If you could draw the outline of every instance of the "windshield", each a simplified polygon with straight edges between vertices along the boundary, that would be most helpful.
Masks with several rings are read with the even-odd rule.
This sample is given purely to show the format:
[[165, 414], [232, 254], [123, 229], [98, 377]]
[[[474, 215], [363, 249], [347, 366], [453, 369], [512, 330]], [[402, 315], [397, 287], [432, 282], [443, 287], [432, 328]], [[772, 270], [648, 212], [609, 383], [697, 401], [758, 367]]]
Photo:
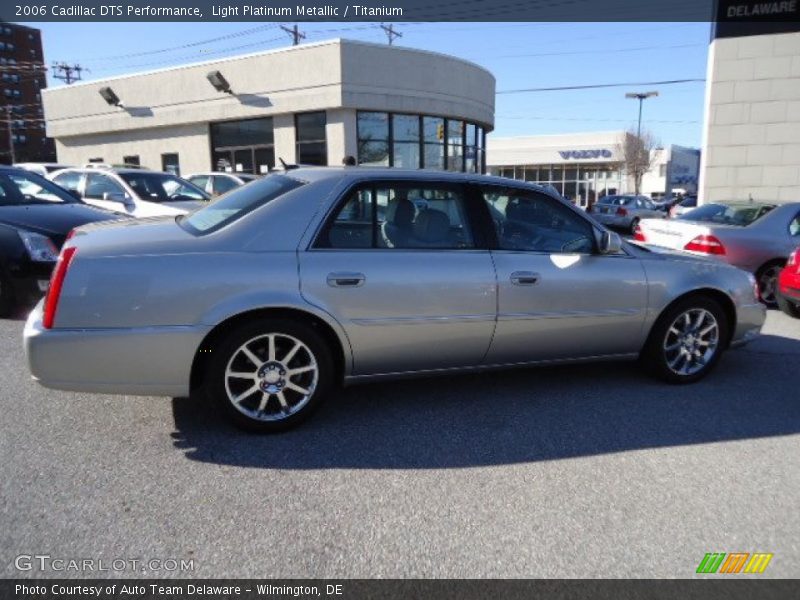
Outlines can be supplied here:
[[121, 173], [118, 175], [127, 183], [140, 199], [152, 202], [171, 202], [208, 200], [209, 196], [199, 188], [187, 181], [166, 173], [145, 172]]
[[303, 185], [305, 183], [282, 175], [271, 175], [250, 185], [239, 187], [206, 206], [190, 214], [178, 219], [178, 223], [197, 234], [209, 233], [237, 220], [246, 214], [284, 194]]
[[80, 201], [62, 188], [31, 172], [1, 172], [0, 177], [0, 205], [45, 204], [64, 204], [79, 203]]
[[707, 204], [689, 211], [678, 217], [679, 220], [716, 223], [721, 224], [739, 226], [746, 226], [752, 223], [773, 209], [774, 205], [755, 204], [739, 205]]

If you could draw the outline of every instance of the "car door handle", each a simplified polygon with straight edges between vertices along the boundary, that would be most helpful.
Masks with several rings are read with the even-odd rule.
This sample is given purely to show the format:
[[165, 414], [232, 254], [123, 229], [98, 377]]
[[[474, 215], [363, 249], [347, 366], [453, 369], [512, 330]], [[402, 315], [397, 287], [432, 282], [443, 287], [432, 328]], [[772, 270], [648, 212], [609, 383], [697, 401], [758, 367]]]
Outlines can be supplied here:
[[540, 275], [537, 273], [525, 271], [516, 271], [511, 274], [510, 279], [513, 285], [535, 285], [539, 281]]
[[339, 272], [341, 273], [330, 273], [327, 277], [327, 282], [330, 287], [361, 287], [365, 282], [365, 274], [360, 273]]

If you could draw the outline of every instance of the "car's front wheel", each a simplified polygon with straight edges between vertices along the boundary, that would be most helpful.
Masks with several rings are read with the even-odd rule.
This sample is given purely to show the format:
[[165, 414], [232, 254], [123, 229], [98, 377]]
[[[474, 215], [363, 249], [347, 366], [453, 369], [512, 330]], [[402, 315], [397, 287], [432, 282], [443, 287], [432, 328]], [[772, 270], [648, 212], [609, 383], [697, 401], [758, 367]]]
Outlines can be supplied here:
[[728, 336], [728, 318], [719, 303], [709, 297], [695, 296], [679, 301], [662, 315], [654, 326], [641, 357], [644, 364], [651, 374], [670, 383], [689, 383], [697, 381], [709, 373], [717, 363], [724, 349]]
[[243, 429], [260, 432], [270, 432], [287, 430], [301, 423], [317, 408], [331, 385], [333, 374], [331, 354], [322, 337], [310, 326], [299, 322], [276, 319], [261, 319], [238, 327], [224, 339], [219, 347], [211, 349], [213, 356], [209, 373], [208, 389], [232, 421]]

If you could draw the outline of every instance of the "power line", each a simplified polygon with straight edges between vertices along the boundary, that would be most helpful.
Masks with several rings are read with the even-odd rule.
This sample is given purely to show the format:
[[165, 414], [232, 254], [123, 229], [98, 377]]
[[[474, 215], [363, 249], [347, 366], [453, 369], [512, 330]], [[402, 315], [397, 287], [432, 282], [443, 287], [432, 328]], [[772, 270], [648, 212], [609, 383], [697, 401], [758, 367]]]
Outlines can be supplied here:
[[395, 38], [402, 37], [403, 34], [394, 30], [393, 23], [387, 26], [382, 23], [380, 25], [381, 29], [383, 29], [387, 36], [388, 40], [388, 45], [392, 45]]
[[287, 33], [292, 37], [294, 46], [298, 45], [300, 40], [306, 38], [306, 34], [300, 31], [297, 23], [291, 28], [281, 25], [280, 28]]
[[61, 62], [63, 63], [54, 63], [52, 66], [53, 72], [52, 77], [63, 81], [68, 85], [76, 81], [80, 81], [82, 79], [81, 72], [89, 70], [78, 64], [71, 65]]
[[684, 79], [644, 82], [597, 84], [566, 86], [530, 88], [498, 91], [495, 94], [508, 94], [555, 91], [563, 91], [587, 89], [596, 89], [635, 86], [672, 85], [686, 83], [705, 82], [705, 78], [693, 78], [689, 79]]

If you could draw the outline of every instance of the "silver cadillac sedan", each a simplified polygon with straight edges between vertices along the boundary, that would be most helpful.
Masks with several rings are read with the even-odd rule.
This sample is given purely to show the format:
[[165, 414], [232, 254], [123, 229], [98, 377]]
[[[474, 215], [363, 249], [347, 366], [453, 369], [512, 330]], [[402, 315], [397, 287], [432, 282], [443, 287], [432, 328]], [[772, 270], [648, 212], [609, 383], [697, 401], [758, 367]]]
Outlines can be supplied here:
[[479, 175], [346, 167], [291, 170], [241, 187], [189, 215], [78, 228], [64, 246], [47, 296], [28, 317], [23, 339], [31, 373], [45, 387], [84, 392], [177, 396], [209, 394], [241, 428], [263, 431], [283, 430], [303, 421], [338, 384], [405, 376], [449, 373], [464, 370], [604, 359], [638, 358], [650, 373], [672, 383], [696, 382], [713, 368], [724, 351], [758, 336], [766, 312], [755, 296], [753, 276], [727, 264], [677, 253], [658, 253], [631, 245], [552, 193], [536, 185]]

